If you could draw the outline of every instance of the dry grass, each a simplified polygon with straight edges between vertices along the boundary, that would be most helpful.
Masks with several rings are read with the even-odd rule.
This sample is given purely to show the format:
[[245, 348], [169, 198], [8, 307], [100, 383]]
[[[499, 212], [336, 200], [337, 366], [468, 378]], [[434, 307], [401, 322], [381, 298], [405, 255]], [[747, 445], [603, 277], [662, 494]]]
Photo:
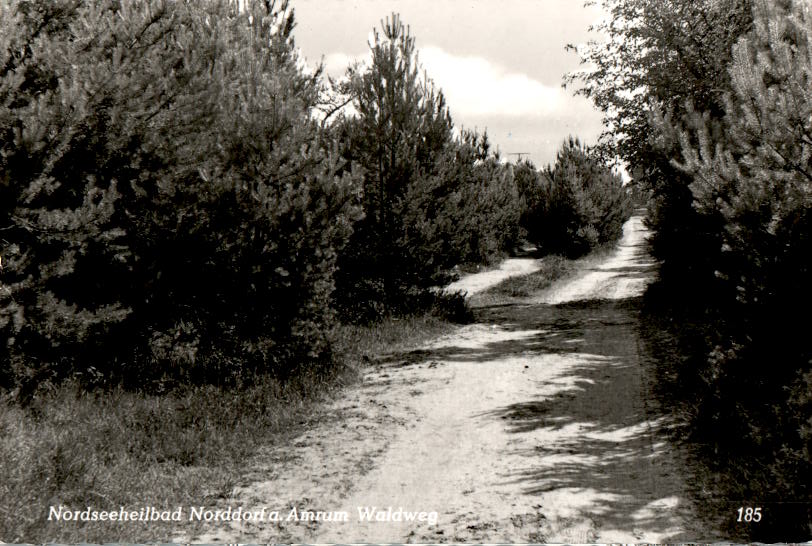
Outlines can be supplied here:
[[261, 447], [288, 440], [318, 412], [320, 405], [358, 377], [358, 371], [369, 357], [385, 352], [408, 349], [454, 327], [432, 316], [392, 319], [371, 327], [339, 326], [334, 333], [337, 352], [344, 363], [328, 375], [314, 375], [286, 383], [268, 377], [246, 388], [191, 387], [181, 392], [154, 396], [117, 390], [89, 394], [70, 384], [38, 398], [25, 410], [9, 402], [0, 402], [0, 540], [8, 543], [169, 541], [176, 527], [171, 522], [83, 523], [47, 521], [49, 507], [63, 505], [75, 509], [118, 510], [121, 506], [135, 511], [147, 505], [162, 509], [215, 504], [219, 498], [228, 497], [241, 478], [245, 461]]
[[417, 316], [389, 318], [377, 324], [366, 326], [342, 325], [336, 328], [334, 347], [343, 357], [345, 361], [353, 362], [364, 361], [385, 352], [400, 352], [420, 345], [433, 338], [446, 333], [453, 329], [453, 325], [429, 313]]
[[167, 508], [199, 503], [229, 494], [238, 475], [240, 461], [249, 455], [260, 437], [269, 441], [282, 439], [291, 425], [328, 391], [320, 388], [318, 395], [310, 395], [304, 385], [289, 386], [269, 379], [248, 389], [227, 391], [212, 387], [189, 388], [186, 392], [159, 396], [135, 394], [119, 390], [95, 395], [83, 393], [74, 386], [65, 386], [48, 396], [37, 399], [29, 409], [4, 404], [0, 411], [0, 535], [6, 542], [83, 542], [140, 541], [168, 537], [169, 528], [156, 523], [92, 524], [47, 522], [49, 506], [65, 505], [75, 509], [116, 509], [122, 506], [136, 510], [146, 505]]

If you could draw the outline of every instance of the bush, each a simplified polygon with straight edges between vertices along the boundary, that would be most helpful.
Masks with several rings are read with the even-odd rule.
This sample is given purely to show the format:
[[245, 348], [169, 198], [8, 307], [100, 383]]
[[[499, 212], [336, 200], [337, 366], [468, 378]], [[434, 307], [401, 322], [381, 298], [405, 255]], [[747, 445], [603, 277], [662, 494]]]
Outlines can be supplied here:
[[302, 73], [290, 34], [294, 22], [286, 4], [250, 2], [242, 12], [231, 2], [212, 0], [194, 3], [142, 0], [77, 2], [19, 1], [4, 3], [0, 26], [0, 132], [3, 136], [0, 222], [3, 228], [0, 326], [8, 341], [2, 357], [7, 386], [20, 386], [22, 395], [48, 379], [57, 380], [71, 375], [133, 385], [182, 376], [201, 381], [231, 381], [238, 372], [252, 370], [286, 373], [296, 366], [330, 358], [326, 340], [336, 255], [350, 236], [352, 222], [359, 217], [355, 176], [340, 164], [337, 152], [323, 140], [310, 115], [319, 95], [318, 76]]
[[501, 163], [498, 157], [491, 154], [486, 134], [480, 135], [474, 131], [463, 130], [459, 138], [453, 142], [439, 162], [439, 178], [443, 181], [448, 193], [436, 208], [436, 222], [442, 226], [437, 236], [445, 244], [441, 252], [450, 266], [465, 263], [487, 263], [495, 261], [515, 246], [523, 234], [519, 223], [522, 207], [512, 167]]
[[623, 186], [621, 177], [608, 167], [591, 151], [571, 136], [559, 151], [555, 165], [547, 168], [543, 174], [531, 177], [524, 166], [524, 198], [528, 208], [523, 215], [529, 238], [546, 252], [576, 257], [587, 253], [595, 247], [616, 240], [621, 236], [623, 223], [630, 217], [633, 211], [631, 197]]
[[[759, 462], [755, 469], [748, 464], [747, 494], [756, 496], [775, 489], [780, 497], [809, 502], [812, 494], [802, 477], [812, 470], [808, 432], [809, 421], [808, 380], [812, 356], [803, 323], [792, 310], [807, 309], [812, 303], [809, 281], [812, 250], [812, 202], [809, 191], [812, 169], [809, 138], [797, 135], [812, 135], [812, 103], [808, 91], [808, 79], [812, 74], [812, 24], [806, 4], [789, 2], [785, 7], [762, 5], [754, 9], [754, 30], [734, 46], [730, 71], [732, 91], [725, 99], [725, 116], [718, 121], [695, 113], [688, 118], [689, 130], [678, 131], [684, 160], [676, 165], [692, 178], [690, 189], [696, 213], [718, 225], [719, 246], [709, 262], [718, 294], [712, 308], [717, 334], [707, 338], [707, 361], [699, 371], [706, 380], [706, 404], [703, 410], [724, 430], [725, 448], [733, 454], [747, 447], [750, 456]], [[807, 507], [772, 515], [774, 522], [764, 528], [812, 529], [812, 514]]]
[[465, 291], [449, 292], [441, 292], [436, 295], [432, 307], [432, 314], [444, 320], [456, 323], [465, 324], [473, 322], [474, 317], [473, 312], [467, 301]]

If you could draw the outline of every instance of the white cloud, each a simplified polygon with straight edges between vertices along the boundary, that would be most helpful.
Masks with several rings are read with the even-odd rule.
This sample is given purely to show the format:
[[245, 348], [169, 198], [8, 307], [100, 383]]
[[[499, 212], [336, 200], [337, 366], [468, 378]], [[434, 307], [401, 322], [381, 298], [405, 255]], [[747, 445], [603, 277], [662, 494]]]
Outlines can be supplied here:
[[516, 117], [546, 117], [558, 113], [567, 105], [569, 96], [567, 92], [559, 87], [548, 86], [521, 73], [511, 73], [504, 68], [482, 57], [462, 57], [453, 55], [437, 47], [429, 46], [420, 49], [419, 58], [429, 76], [442, 90], [453, 113], [460, 115], [496, 115]]
[[[548, 86], [524, 74], [512, 72], [482, 57], [453, 55], [436, 46], [428, 46], [419, 49], [419, 60], [428, 75], [443, 92], [454, 116], [496, 116], [547, 118], [554, 115], [560, 115], [574, 104], [568, 92], [559, 87]], [[325, 73], [337, 77], [343, 76], [348, 66], [358, 60], [369, 63], [369, 54], [351, 55], [339, 51], [324, 56]]]
[[364, 55], [354, 56], [339, 52], [335, 52], [327, 55], [323, 58], [325, 72], [329, 75], [338, 78], [340, 78], [344, 76], [348, 67], [353, 63], [363, 57]]

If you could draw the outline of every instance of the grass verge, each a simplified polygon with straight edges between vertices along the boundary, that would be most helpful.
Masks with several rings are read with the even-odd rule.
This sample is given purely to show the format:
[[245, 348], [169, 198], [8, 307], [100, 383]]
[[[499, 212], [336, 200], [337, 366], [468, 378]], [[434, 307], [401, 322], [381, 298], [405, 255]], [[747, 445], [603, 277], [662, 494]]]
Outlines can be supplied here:
[[190, 506], [212, 507], [229, 496], [244, 474], [246, 461], [261, 447], [283, 443], [314, 421], [324, 403], [359, 376], [364, 363], [380, 353], [415, 348], [430, 338], [453, 329], [453, 325], [428, 315], [387, 320], [372, 326], [340, 326], [334, 331], [336, 353], [341, 364], [328, 374], [308, 376], [285, 382], [267, 378], [245, 388], [193, 387], [159, 396], [115, 390], [90, 394], [74, 385], [65, 385], [35, 399], [27, 409], [0, 400], [0, 541], [11, 543], [82, 542], [95, 543], [169, 541], [187, 523], [159, 522], [48, 522], [49, 508], [63, 505], [73, 510], [139, 510], [147, 505], [168, 511], [182, 507], [187, 519]]

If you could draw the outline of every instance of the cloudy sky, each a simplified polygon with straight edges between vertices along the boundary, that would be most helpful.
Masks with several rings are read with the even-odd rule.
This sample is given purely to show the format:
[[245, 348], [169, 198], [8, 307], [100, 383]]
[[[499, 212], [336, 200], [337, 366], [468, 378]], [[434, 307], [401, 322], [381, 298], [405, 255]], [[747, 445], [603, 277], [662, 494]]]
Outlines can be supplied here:
[[329, 74], [340, 77], [352, 60], [366, 58], [371, 30], [380, 27], [380, 21], [392, 12], [398, 12], [416, 40], [420, 60], [429, 76], [445, 93], [455, 125], [488, 130], [491, 141], [504, 153], [526, 152], [538, 167], [554, 160], [556, 149], [570, 133], [589, 143], [596, 140], [600, 132], [600, 116], [587, 101], [561, 88], [562, 75], [579, 68], [577, 55], [564, 49], [566, 44], [585, 42], [590, 36], [586, 28], [601, 19], [601, 11], [595, 7], [584, 8], [579, 0], [290, 0], [296, 14], [295, 40], [310, 64], [315, 64], [322, 59]]

